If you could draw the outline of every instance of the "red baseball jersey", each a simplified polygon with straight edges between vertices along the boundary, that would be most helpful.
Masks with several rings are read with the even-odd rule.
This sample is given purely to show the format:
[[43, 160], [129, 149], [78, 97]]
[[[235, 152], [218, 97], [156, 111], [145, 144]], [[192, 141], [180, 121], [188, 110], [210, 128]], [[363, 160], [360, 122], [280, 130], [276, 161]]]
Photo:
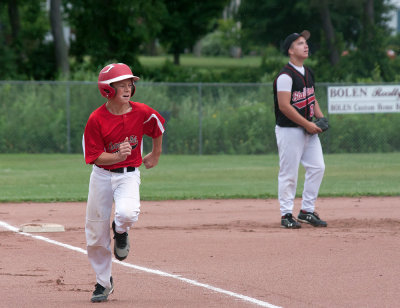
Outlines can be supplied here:
[[127, 136], [132, 148], [132, 153], [126, 160], [112, 165], [97, 165], [100, 167], [111, 169], [130, 166], [139, 167], [142, 163], [142, 139], [144, 134], [152, 138], [156, 138], [162, 135], [164, 131], [163, 125], [165, 121], [163, 117], [156, 111], [150, 107], [144, 104], [130, 101], [132, 111], [122, 115], [114, 115], [108, 111], [105, 104], [95, 110], [90, 116], [86, 125], [84, 133], [83, 144], [85, 160], [87, 164], [92, 164], [103, 152], [114, 153], [119, 150], [119, 146]]

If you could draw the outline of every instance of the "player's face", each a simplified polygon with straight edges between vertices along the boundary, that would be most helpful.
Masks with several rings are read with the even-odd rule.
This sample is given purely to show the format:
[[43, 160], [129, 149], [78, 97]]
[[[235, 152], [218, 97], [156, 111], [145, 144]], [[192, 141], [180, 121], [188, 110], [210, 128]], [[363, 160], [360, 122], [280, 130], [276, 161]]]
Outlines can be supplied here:
[[116, 90], [116, 95], [114, 96], [114, 100], [115, 99], [122, 102], [127, 102], [129, 101], [131, 97], [131, 93], [133, 85], [133, 83], [131, 79], [127, 79], [125, 80], [119, 81], [112, 84], [113, 86]]
[[308, 57], [309, 50], [308, 45], [306, 40], [304, 37], [300, 36], [298, 39], [293, 42], [290, 49], [289, 50], [289, 54], [296, 57], [303, 59], [309, 58]]

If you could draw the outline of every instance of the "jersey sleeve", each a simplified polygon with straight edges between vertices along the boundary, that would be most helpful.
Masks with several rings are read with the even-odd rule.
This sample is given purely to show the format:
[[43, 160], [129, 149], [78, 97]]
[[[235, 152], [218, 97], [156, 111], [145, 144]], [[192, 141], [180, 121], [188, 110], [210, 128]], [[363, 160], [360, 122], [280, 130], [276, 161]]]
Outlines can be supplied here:
[[85, 160], [86, 164], [93, 164], [96, 159], [105, 151], [105, 147], [103, 139], [101, 135], [101, 131], [98, 122], [93, 114], [89, 118], [85, 128], [83, 139], [83, 144]]
[[291, 77], [288, 75], [284, 73], [280, 75], [277, 80], [277, 92], [291, 92], [292, 88], [293, 81]]
[[143, 125], [143, 130], [144, 134], [152, 138], [156, 138], [160, 136], [164, 133], [164, 128], [163, 124], [165, 123], [165, 119], [156, 111], [150, 107], [146, 105], [145, 117]]

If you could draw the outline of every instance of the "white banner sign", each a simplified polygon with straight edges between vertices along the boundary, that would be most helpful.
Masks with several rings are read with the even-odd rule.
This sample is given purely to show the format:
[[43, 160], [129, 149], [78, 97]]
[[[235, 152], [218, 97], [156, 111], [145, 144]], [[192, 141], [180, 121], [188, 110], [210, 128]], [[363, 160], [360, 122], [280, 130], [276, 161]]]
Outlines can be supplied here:
[[328, 87], [328, 111], [330, 114], [357, 113], [389, 113], [400, 112], [400, 86], [390, 85], [378, 85], [374, 86], [350, 86]]

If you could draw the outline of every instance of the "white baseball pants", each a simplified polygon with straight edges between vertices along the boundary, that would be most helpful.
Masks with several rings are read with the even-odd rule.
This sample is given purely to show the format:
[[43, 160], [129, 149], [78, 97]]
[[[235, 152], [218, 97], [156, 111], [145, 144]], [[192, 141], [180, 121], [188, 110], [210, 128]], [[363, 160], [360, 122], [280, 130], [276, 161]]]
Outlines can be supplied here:
[[96, 281], [104, 287], [110, 288], [111, 267], [112, 259], [110, 229], [111, 224], [110, 221], [113, 203], [115, 201], [115, 217], [116, 231], [122, 233], [128, 231], [138, 219], [140, 211], [140, 197], [139, 193], [140, 179], [140, 172], [137, 167], [136, 170], [131, 172], [115, 173], [105, 170], [94, 165], [90, 178], [86, 217], [86, 224], [85, 228], [88, 258], [96, 274]]
[[292, 213], [297, 184], [299, 164], [301, 163], [305, 169], [305, 178], [301, 209], [310, 212], [314, 212], [315, 204], [323, 177], [325, 168], [322, 149], [318, 134], [310, 135], [301, 127], [284, 127], [276, 126], [275, 130], [279, 155], [280, 165], [278, 180], [278, 196], [281, 214], [283, 216], [288, 213]]

